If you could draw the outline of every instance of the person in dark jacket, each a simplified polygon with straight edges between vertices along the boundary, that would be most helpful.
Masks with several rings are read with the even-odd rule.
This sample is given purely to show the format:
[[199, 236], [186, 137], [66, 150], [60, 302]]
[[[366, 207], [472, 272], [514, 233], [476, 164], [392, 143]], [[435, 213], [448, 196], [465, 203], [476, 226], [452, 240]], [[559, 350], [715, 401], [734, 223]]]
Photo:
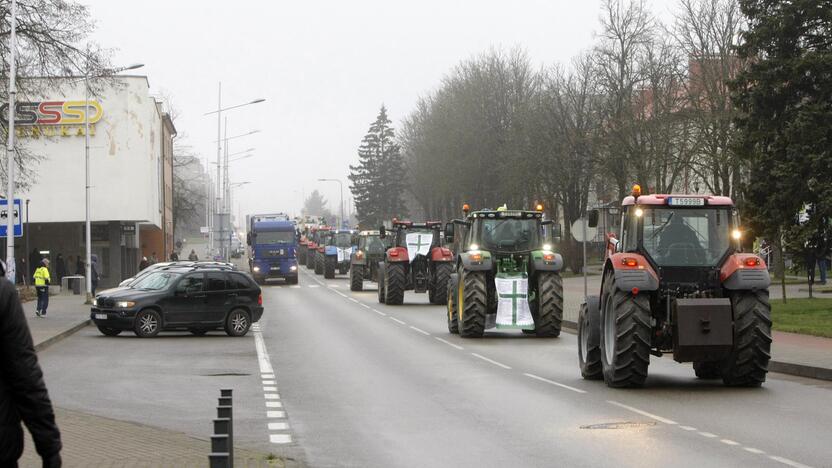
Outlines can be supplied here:
[[84, 262], [81, 255], [78, 255], [76, 262], [76, 273], [74, 273], [78, 276], [84, 276], [86, 275]]
[[100, 279], [99, 270], [99, 264], [98, 266], [99, 259], [97, 255], [93, 254], [91, 257], [91, 292], [93, 297], [95, 296], [98, 285]]
[[56, 284], [60, 285], [63, 277], [67, 275], [66, 262], [61, 253], [59, 253], [55, 260], [55, 270], [57, 283]]
[[0, 278], [0, 467], [15, 467], [23, 451], [24, 437], [21, 422], [25, 424], [32, 436], [37, 452], [42, 459], [44, 467], [57, 468], [61, 466], [60, 452], [62, 448], [60, 433], [56, 423], [53, 409], [34, 348], [32, 337], [15, 287], [4, 278]]

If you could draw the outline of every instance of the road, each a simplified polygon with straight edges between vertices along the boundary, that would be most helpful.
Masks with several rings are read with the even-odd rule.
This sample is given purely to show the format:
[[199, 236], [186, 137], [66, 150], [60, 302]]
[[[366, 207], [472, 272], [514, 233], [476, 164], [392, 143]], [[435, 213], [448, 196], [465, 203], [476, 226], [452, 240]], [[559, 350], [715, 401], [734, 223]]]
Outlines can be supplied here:
[[[466, 340], [448, 333], [442, 307], [428, 305], [426, 295], [407, 294], [403, 306], [379, 305], [371, 282], [364, 293], [350, 293], [346, 276], [327, 281], [303, 271], [299, 286], [270, 285], [263, 288], [267, 310], [257, 332], [239, 340], [217, 335], [200, 338], [176, 334], [147, 341], [128, 336], [105, 339], [90, 329], [44, 352], [41, 358], [55, 402], [63, 407], [177, 430], [206, 438], [219, 387], [234, 386], [237, 442], [254, 449], [280, 454], [316, 467], [341, 466], [383, 467], [402, 466], [460, 467], [471, 466], [694, 466], [832, 467], [832, 385], [822, 382], [771, 374], [762, 389], [724, 388], [720, 383], [695, 379], [691, 366], [653, 357], [645, 389], [610, 390], [601, 383], [582, 380], [577, 369], [576, 336], [566, 333], [556, 339], [537, 339], [514, 331], [488, 332], [484, 339]], [[279, 399], [282, 412], [278, 432], [270, 429], [265, 397]], [[567, 280], [567, 295], [574, 296], [582, 290], [581, 278]], [[264, 365], [273, 367], [274, 377], [260, 375]], [[257, 333], [262, 337], [261, 355], [256, 351]]]

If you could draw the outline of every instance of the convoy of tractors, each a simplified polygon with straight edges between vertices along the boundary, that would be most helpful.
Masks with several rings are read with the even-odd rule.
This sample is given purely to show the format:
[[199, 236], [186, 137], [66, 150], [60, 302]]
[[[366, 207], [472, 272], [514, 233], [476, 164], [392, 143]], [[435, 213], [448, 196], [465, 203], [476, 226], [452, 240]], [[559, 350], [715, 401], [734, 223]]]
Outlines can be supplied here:
[[[564, 327], [577, 330], [579, 371], [585, 380], [602, 379], [609, 387], [637, 387], [645, 384], [651, 356], [671, 355], [676, 362], [691, 363], [697, 378], [720, 379], [728, 386], [759, 386], [766, 380], [771, 344], [771, 314], [768, 291], [770, 279], [765, 262], [757, 255], [743, 252], [743, 236], [738, 214], [731, 199], [719, 196], [642, 194], [637, 184], [619, 206], [620, 225], [617, 233], [602, 233], [607, 242], [598, 295], [589, 294], [580, 306], [577, 323], [564, 322], [563, 258], [556, 250], [556, 227], [538, 203], [532, 210], [512, 210], [505, 207], [474, 210], [464, 204], [462, 217], [444, 224], [437, 221], [417, 222], [394, 219], [376, 230], [336, 229], [317, 219], [297, 221], [295, 240], [284, 249], [264, 248], [263, 253], [292, 252], [295, 267], [303, 266], [328, 279], [348, 274], [351, 292], [364, 291], [366, 282], [375, 282], [378, 303], [394, 306], [404, 304], [406, 292], [427, 293], [429, 304], [443, 305], [449, 333], [465, 338], [479, 338], [490, 329], [512, 329], [541, 338], [557, 338]], [[589, 227], [597, 227], [601, 212], [591, 210], [587, 216]], [[290, 270], [282, 264], [269, 270], [279, 273]], [[268, 263], [259, 263], [258, 273], [269, 269]], [[298, 278], [282, 273], [291, 284]]]

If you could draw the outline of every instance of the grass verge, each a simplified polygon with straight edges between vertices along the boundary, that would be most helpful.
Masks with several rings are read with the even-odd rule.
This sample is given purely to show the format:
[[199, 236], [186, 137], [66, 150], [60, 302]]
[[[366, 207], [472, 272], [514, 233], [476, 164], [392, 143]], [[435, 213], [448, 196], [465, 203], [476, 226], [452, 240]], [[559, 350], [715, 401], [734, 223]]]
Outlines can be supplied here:
[[805, 334], [832, 338], [832, 298], [802, 298], [798, 299], [789, 299], [785, 304], [779, 299], [771, 300], [773, 328], [780, 331]]

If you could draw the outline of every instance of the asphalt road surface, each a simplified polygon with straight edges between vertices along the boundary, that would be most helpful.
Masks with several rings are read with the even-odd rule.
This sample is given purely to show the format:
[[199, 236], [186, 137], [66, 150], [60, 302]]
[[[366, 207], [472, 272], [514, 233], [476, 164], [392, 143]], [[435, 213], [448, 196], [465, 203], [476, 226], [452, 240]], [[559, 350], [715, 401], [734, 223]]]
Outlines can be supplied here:
[[350, 293], [346, 276], [327, 281], [304, 270], [298, 286], [271, 285], [264, 287], [265, 314], [258, 331], [238, 340], [220, 334], [199, 338], [178, 334], [146, 341], [127, 336], [106, 339], [90, 328], [41, 355], [52, 395], [59, 406], [177, 430], [207, 438], [219, 387], [235, 387], [235, 434], [246, 447], [288, 456], [316, 467], [337, 466], [385, 467], [402, 466], [460, 467], [511, 466], [627, 467], [832, 466], [832, 384], [772, 374], [761, 389], [724, 388], [719, 381], [697, 381], [690, 366], [653, 356], [646, 387], [634, 390], [617, 390], [579, 378], [575, 335], [565, 333], [558, 339], [539, 339], [514, 331], [488, 332], [484, 339], [464, 339], [448, 334], [443, 307], [427, 305], [427, 295], [407, 293], [404, 306], [378, 305], [373, 283], [365, 283], [366, 292]]

